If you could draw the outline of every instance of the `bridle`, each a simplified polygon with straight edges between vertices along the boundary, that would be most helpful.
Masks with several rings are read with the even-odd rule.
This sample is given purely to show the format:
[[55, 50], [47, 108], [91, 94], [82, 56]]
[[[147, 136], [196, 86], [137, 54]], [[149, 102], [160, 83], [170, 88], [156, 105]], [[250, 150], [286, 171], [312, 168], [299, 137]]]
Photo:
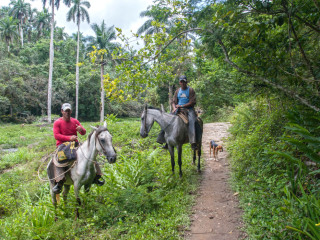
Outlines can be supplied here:
[[[144, 111], [145, 114], [144, 115], [143, 123], [144, 129], [144, 133], [147, 135], [148, 134], [147, 129], [147, 123], [146, 125], [147, 117], [147, 112], [148, 108], [145, 108]], [[173, 117], [169, 123], [167, 123], [167, 127], [166, 125], [162, 130], [166, 130], [173, 122], [175, 120]]]
[[[107, 128], [103, 127], [99, 127], [96, 131], [95, 129], [96, 133], [95, 138], [96, 142], [98, 139], [98, 142], [102, 150], [104, 155], [107, 156], [107, 152], [103, 146], [100, 139], [97, 137], [99, 136], [101, 132], [106, 131], [108, 131], [109, 132]], [[96, 162], [94, 161], [93, 161], [87, 158], [84, 153], [82, 149], [80, 148], [79, 148], [81, 151], [84, 157], [87, 161]], [[116, 154], [116, 151], [114, 147], [113, 148], [113, 149]]]
[[[97, 131], [99, 130], [99, 132], [97, 132], [95, 138], [97, 138], [95, 139], [99, 141], [98, 142], [102, 150], [104, 155], [107, 156], [107, 152], [103, 146], [101, 142], [101, 141], [98, 136], [99, 136], [101, 132], [105, 131], [109, 132], [107, 128], [104, 128], [100, 130], [98, 129]], [[114, 153], [115, 152], [116, 154], [116, 151], [113, 146]]]

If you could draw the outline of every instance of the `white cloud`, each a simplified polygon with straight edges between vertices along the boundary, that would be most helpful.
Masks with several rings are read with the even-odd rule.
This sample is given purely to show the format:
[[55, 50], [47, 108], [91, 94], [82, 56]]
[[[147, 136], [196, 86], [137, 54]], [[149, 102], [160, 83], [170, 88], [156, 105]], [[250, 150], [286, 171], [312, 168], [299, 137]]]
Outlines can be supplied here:
[[[146, 19], [143, 19], [139, 17], [140, 12], [146, 10], [148, 6], [154, 2], [151, 0], [87, 0], [90, 2], [91, 6], [88, 10], [90, 18], [90, 24], [86, 22], [82, 22], [80, 31], [84, 33], [84, 35], [92, 35], [94, 34], [89, 25], [93, 23], [100, 24], [104, 19], [107, 26], [111, 26], [113, 25], [122, 29], [127, 36], [131, 36], [130, 31], [136, 32]], [[65, 27], [65, 31], [70, 35], [78, 30], [74, 22], [66, 22], [66, 15], [68, 11], [68, 7], [63, 4], [63, 0], [60, 0], [60, 7], [57, 12], [55, 8], [55, 19], [59, 27]], [[25, 0], [25, 2], [29, 2], [33, 8], [38, 8], [36, 9], [41, 10], [43, 5], [41, 0]], [[8, 6], [11, 0], [0, 0], [0, 6]], [[48, 4], [48, 0], [46, 7], [49, 8]], [[51, 12], [51, 7], [48, 11]]]

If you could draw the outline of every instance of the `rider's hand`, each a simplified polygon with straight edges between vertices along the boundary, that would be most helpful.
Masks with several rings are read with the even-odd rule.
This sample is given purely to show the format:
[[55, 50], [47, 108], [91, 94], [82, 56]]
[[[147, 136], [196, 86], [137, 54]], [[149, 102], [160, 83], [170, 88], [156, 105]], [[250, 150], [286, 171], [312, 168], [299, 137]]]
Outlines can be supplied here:
[[76, 141], [77, 140], [77, 136], [76, 135], [72, 135], [70, 138], [70, 141]]
[[82, 127], [78, 125], [76, 125], [76, 129], [79, 133], [83, 131]]
[[173, 106], [172, 112], [175, 112], [177, 110], [177, 106]]

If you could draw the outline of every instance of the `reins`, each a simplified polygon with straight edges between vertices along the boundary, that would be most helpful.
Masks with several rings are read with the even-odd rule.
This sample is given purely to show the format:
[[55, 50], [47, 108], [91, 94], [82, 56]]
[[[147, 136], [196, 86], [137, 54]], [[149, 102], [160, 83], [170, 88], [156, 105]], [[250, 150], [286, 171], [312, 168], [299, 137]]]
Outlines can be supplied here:
[[[147, 115], [147, 111], [148, 109], [145, 110], [144, 123], [144, 131], [147, 135], [148, 134], [146, 124]], [[168, 124], [167, 125], [167, 126], [162, 129], [164, 131], [172, 124], [175, 119], [173, 116], [172, 118]], [[163, 115], [163, 114], [161, 114], [162, 118], [164, 118]], [[160, 112], [162, 113], [162, 111]]]

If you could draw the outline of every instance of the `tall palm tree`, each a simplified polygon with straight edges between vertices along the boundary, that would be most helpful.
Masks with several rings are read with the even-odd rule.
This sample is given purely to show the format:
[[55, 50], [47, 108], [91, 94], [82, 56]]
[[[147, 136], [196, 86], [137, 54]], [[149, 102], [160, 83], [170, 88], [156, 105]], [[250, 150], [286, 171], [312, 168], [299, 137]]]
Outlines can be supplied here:
[[49, 12], [48, 13], [48, 9], [44, 8], [43, 11], [37, 13], [34, 19], [34, 26], [37, 30], [38, 34], [38, 39], [43, 36], [43, 33], [44, 29], [49, 28], [50, 24], [50, 20], [51, 16]]
[[163, 9], [156, 6], [150, 6], [146, 9], [148, 10], [143, 11], [140, 13], [140, 17], [149, 17], [149, 19], [145, 22], [143, 24], [137, 31], [137, 35], [141, 35], [144, 33], [148, 35], [151, 35], [155, 33], [159, 32], [160, 29], [157, 27], [152, 25], [152, 21], [157, 21], [165, 24], [165, 27], [168, 33], [169, 29], [174, 26], [174, 20], [170, 18], [168, 14], [164, 14], [164, 13]]
[[[49, 66], [49, 70], [48, 89], [48, 98], [47, 107], [48, 123], [51, 123], [51, 113], [52, 93], [52, 80], [53, 70], [54, 50], [53, 42], [54, 36], [54, 13], [55, 5], [58, 11], [60, 4], [60, 0], [49, 0], [48, 1], [51, 6], [51, 24], [50, 43], [50, 49], [49, 53], [50, 55]], [[64, 0], [64, 3], [68, 6], [70, 5], [70, 1], [72, 0]], [[45, 7], [47, 0], [42, 0], [43, 6]]]
[[14, 17], [10, 16], [7, 16], [7, 17], [0, 19], [0, 37], [6, 42], [7, 48], [8, 53], [10, 53], [10, 44], [12, 44], [15, 37], [18, 37], [17, 30], [17, 28], [18, 20], [12, 18]]
[[95, 46], [98, 50], [102, 49], [106, 49], [107, 50], [107, 54], [103, 55], [103, 59], [100, 63], [101, 89], [101, 105], [100, 118], [100, 122], [104, 122], [104, 104], [105, 94], [104, 87], [103, 83], [104, 67], [107, 63], [108, 59], [110, 61], [112, 57], [111, 58], [111, 53], [120, 45], [111, 41], [116, 39], [116, 33], [114, 27], [115, 26], [107, 27], [103, 20], [100, 26], [99, 25], [95, 23], [91, 25], [92, 28], [95, 33], [95, 37], [92, 37], [88, 38], [89, 42], [90, 42], [90, 46]]
[[21, 47], [23, 47], [23, 25], [27, 20], [28, 16], [29, 16], [31, 11], [31, 7], [29, 3], [25, 3], [24, 0], [11, 0], [10, 4], [8, 5], [12, 5], [12, 9], [9, 12], [10, 15], [18, 19], [19, 21], [19, 28], [21, 44]]
[[35, 18], [38, 13], [38, 10], [35, 8], [32, 9], [31, 8], [28, 16], [27, 23], [25, 26], [25, 33], [26, 33], [28, 38], [28, 42], [31, 42], [32, 41], [31, 37], [32, 39], [32, 34], [34, 31], [34, 26]]
[[10, 8], [11, 7], [4, 6], [0, 8], [0, 19], [5, 17], [9, 14]]
[[71, 1], [73, 5], [67, 14], [67, 21], [69, 21], [73, 20], [73, 22], [76, 22], [78, 28], [77, 37], [77, 47], [76, 68], [76, 110], [75, 117], [78, 118], [78, 101], [79, 95], [78, 97], [79, 91], [79, 64], [78, 66], [79, 61], [79, 57], [80, 39], [80, 25], [81, 21], [85, 21], [86, 20], [89, 24], [90, 22], [89, 14], [85, 8], [89, 8], [91, 6], [89, 2], [84, 0], [73, 0]]

